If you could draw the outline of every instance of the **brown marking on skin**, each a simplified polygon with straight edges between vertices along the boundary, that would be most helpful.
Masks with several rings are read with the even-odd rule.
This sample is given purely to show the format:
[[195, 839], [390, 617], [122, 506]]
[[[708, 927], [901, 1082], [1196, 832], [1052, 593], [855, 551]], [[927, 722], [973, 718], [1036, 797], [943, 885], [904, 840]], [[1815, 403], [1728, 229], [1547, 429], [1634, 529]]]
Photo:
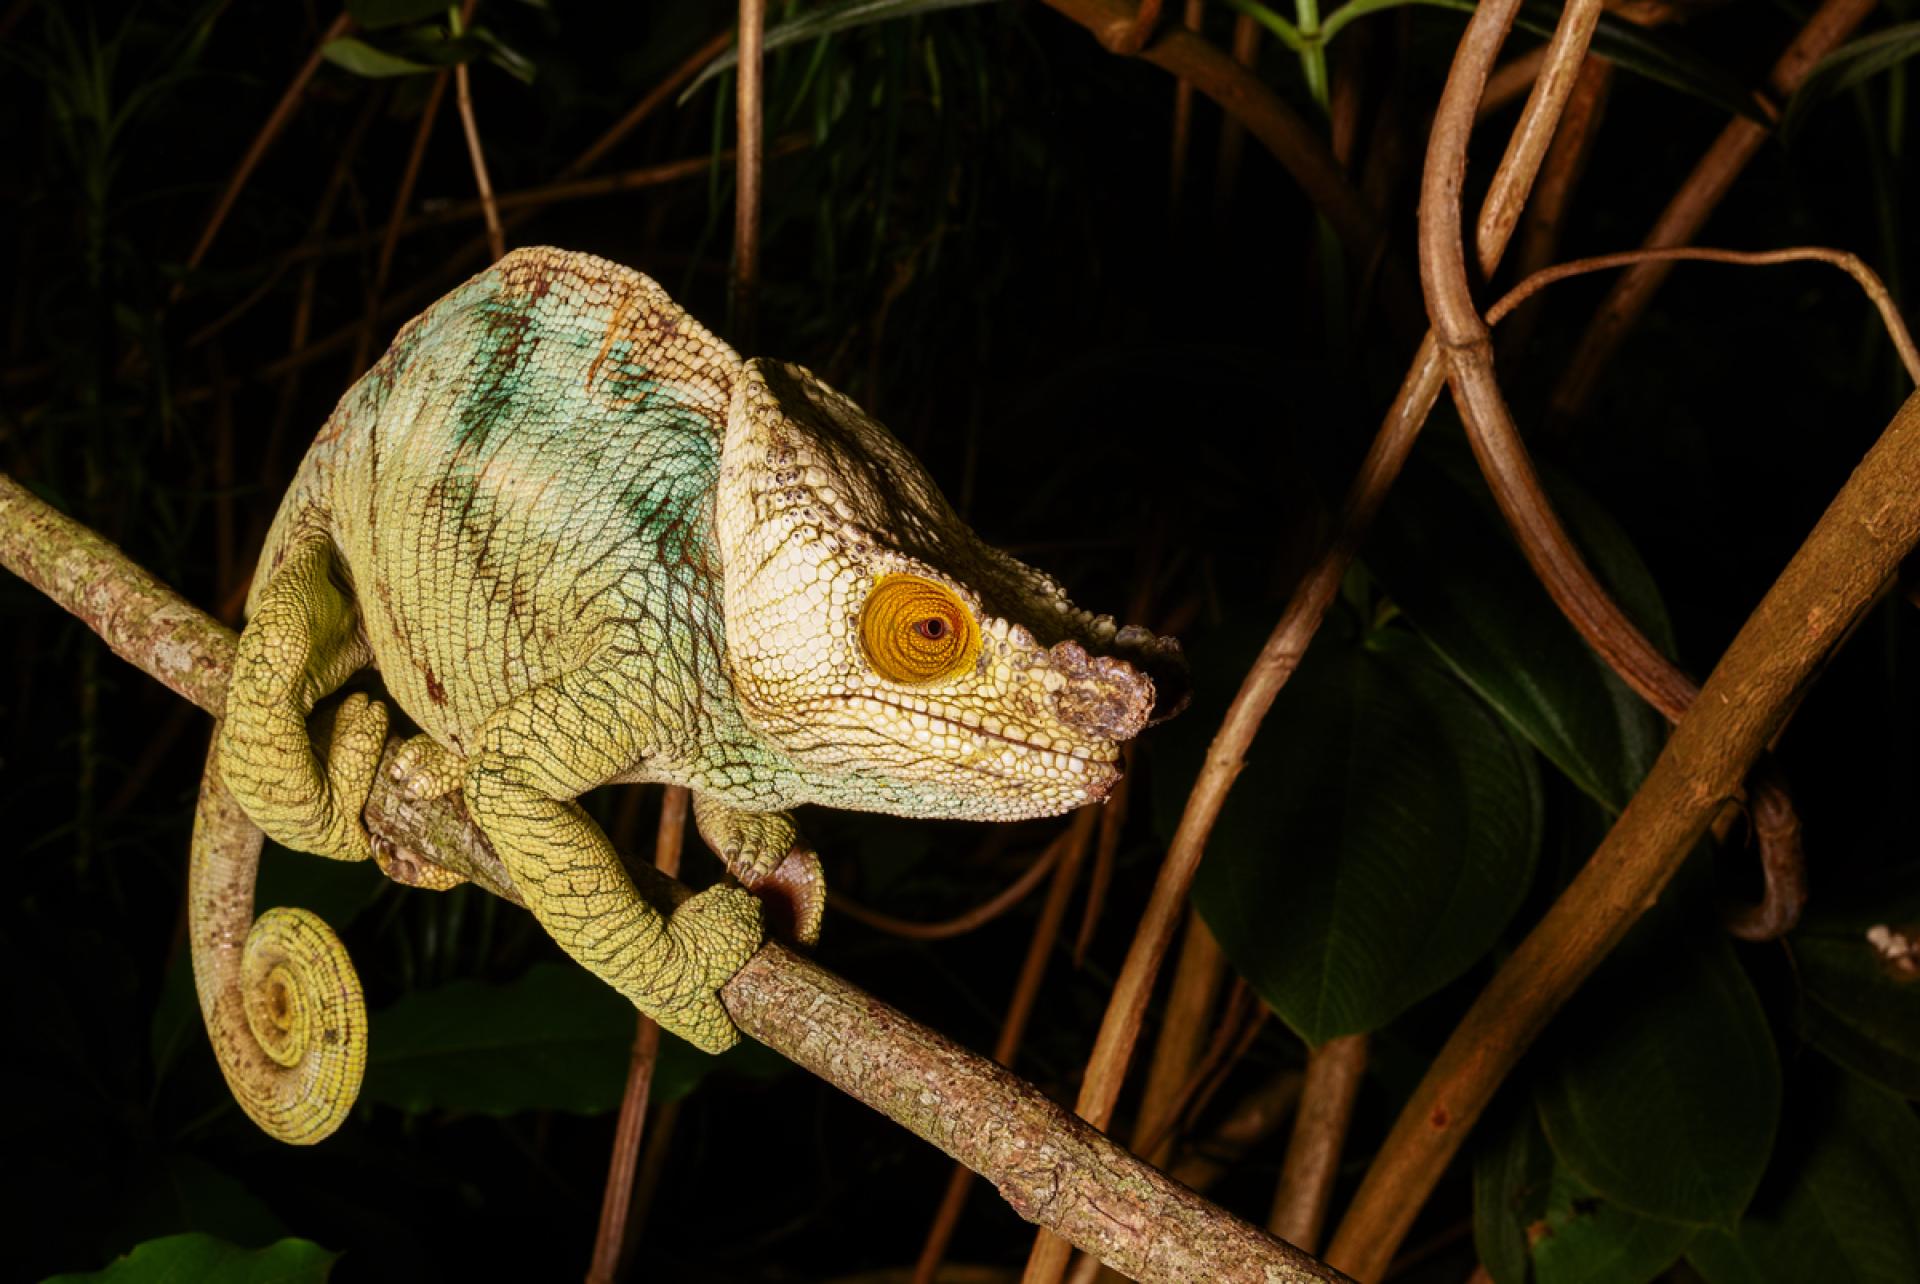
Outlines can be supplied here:
[[430, 666], [422, 665], [421, 668], [426, 684], [429, 697], [437, 706], [445, 706], [447, 702], [447, 695], [444, 685], [440, 682]]
[[618, 338], [623, 337], [623, 328], [630, 306], [630, 301], [624, 296], [617, 301], [600, 348], [588, 367], [584, 385], [587, 391], [591, 392], [601, 366]]

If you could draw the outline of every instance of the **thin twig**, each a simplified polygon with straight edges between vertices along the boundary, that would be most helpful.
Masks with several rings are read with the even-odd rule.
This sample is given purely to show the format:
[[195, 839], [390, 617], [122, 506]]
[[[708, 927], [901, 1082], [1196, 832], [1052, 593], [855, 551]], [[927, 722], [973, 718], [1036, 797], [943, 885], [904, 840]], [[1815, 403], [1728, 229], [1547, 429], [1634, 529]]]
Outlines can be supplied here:
[[1295, 1123], [1267, 1225], [1278, 1237], [1313, 1252], [1322, 1233], [1353, 1109], [1368, 1059], [1368, 1037], [1362, 1033], [1332, 1039], [1310, 1051]]
[[1130, 26], [1114, 37], [1110, 47], [1112, 52], [1126, 56], [1137, 54], [1150, 40], [1159, 21], [1163, 0], [1139, 0], [1138, 8]]
[[1225, 955], [1198, 912], [1190, 910], [1140, 1102], [1131, 1139], [1134, 1149], [1151, 1162], [1164, 1165], [1175, 1139], [1169, 1134], [1149, 1145], [1155, 1121], [1176, 1116], [1176, 1101], [1190, 1076], [1226, 970]]
[[354, 20], [344, 9], [325, 30], [250, 144], [222, 192], [185, 264], [185, 272], [170, 293], [170, 302], [176, 301], [186, 292], [188, 276], [201, 264], [239, 196], [260, 161], [291, 118], [305, 89], [322, 62], [324, 46], [353, 29]]
[[[1557, 256], [1563, 224], [1597, 136], [1613, 74], [1613, 63], [1590, 54], [1584, 61], [1561, 122], [1546, 155], [1536, 187], [1519, 226], [1511, 263], [1517, 275], [1523, 276], [1552, 264]], [[1505, 351], [1523, 350], [1540, 312], [1538, 303], [1510, 323], [1500, 340]]]
[[1122, 775], [1110, 793], [1102, 809], [1093, 865], [1089, 873], [1087, 893], [1072, 950], [1072, 958], [1075, 968], [1083, 964], [1106, 906], [1117, 861], [1120, 842], [1132, 795], [1131, 786], [1134, 769], [1135, 742], [1130, 741], [1122, 749]]
[[729, 28], [718, 32], [691, 53], [624, 115], [560, 171], [561, 178], [571, 178], [587, 171], [672, 98], [709, 63], [734, 43], [734, 32]]
[[[1580, 415], [1610, 358], [1651, 301], [1670, 269], [1652, 262], [1629, 273], [1616, 283], [1589, 323], [1551, 399], [1550, 422], [1564, 427]], [[1643, 248], [1658, 249], [1683, 245], [1693, 238], [1772, 131], [1770, 126], [1739, 116], [1728, 123], [1666, 205], [1643, 243]], [[1876, 0], [1825, 0], [1772, 68], [1768, 85], [1783, 102], [1796, 90], [1815, 64], [1847, 38], [1873, 8]]]
[[[1229, 112], [1222, 119], [1216, 158], [1214, 200], [1215, 210], [1224, 210], [1230, 203], [1237, 181], [1243, 153], [1246, 128], [1237, 116]], [[1251, 71], [1258, 59], [1262, 35], [1261, 27], [1249, 14], [1241, 13], [1236, 16], [1231, 45], [1231, 56], [1236, 64]]]
[[933, 922], [923, 922], [898, 918], [872, 909], [830, 889], [828, 903], [835, 911], [877, 930], [901, 938], [926, 941], [949, 939], [967, 934], [994, 920], [1024, 899], [1057, 864], [1067, 846], [1069, 831], [1062, 831], [1012, 883], [985, 901], [951, 918]]
[[[1380, 245], [1383, 224], [1350, 184], [1320, 134], [1258, 78], [1196, 32], [1181, 28], [1166, 30], [1137, 56], [1187, 81], [1245, 126], [1272, 154], [1334, 228], [1349, 251], [1362, 261], [1370, 261]], [[1049, 6], [1090, 31], [1105, 47], [1131, 27], [1134, 14], [1126, 0], [1045, 0]]]
[[745, 350], [751, 350], [756, 337], [763, 161], [763, 105], [765, 0], [739, 0], [737, 83], [736, 194], [733, 297], [736, 337]]
[[1490, 76], [1477, 113], [1477, 119], [1483, 122], [1490, 116], [1497, 114], [1530, 92], [1547, 55], [1547, 47], [1542, 45], [1521, 54], [1498, 67]]
[[[660, 1042], [660, 1028], [653, 1020], [641, 1014], [638, 1018], [628, 1074], [618, 1117], [597, 1234], [587, 1277], [588, 1284], [614, 1284], [630, 1231], [635, 1171], [643, 1134], [652, 1077]], [[678, 876], [690, 795], [684, 786], [668, 786], [663, 793], [655, 844], [654, 867], [669, 878]]]
[[[1014, 1210], [1067, 1236], [1130, 1276], [1149, 1281], [1208, 1279], [1228, 1284], [1341, 1279], [1339, 1274], [1182, 1188], [1053, 1103], [1039, 1089], [905, 1016], [772, 940], [722, 988], [720, 998], [739, 1029], [921, 1136], [994, 1182]], [[234, 634], [185, 602], [100, 536], [59, 513], [9, 477], [0, 474], [0, 562], [79, 618], [124, 657], [215, 715], [222, 709], [235, 647]], [[363, 815], [375, 840], [443, 867], [517, 904], [513, 883], [454, 795], [425, 801], [405, 798], [388, 769], [404, 741], [391, 737]], [[664, 908], [691, 893], [642, 863], [629, 869], [641, 894]]]
[[[505, 253], [504, 231], [496, 202], [473, 107], [468, 63], [462, 61], [454, 67], [457, 110], [461, 119], [475, 181], [482, 207], [491, 259], [497, 262]], [[477, 0], [465, 0], [454, 34], [458, 36], [470, 22]]]
[[1304, 1078], [1298, 1070], [1287, 1070], [1272, 1075], [1242, 1097], [1206, 1136], [1190, 1143], [1169, 1171], [1176, 1180], [1203, 1193], [1258, 1145], [1275, 1132], [1296, 1107]]
[[436, 74], [427, 96], [392, 204], [385, 231], [382, 235], [372, 283], [369, 289], [367, 315], [355, 347], [350, 373], [356, 377], [368, 367], [381, 304], [388, 284], [392, 264], [430, 138], [444, 99], [450, 73], [444, 69]]
[[[1047, 899], [1038, 918], [994, 1050], [994, 1061], [1011, 1066], [1020, 1047], [1082, 863], [1094, 830], [1098, 807], [1084, 807], [1075, 815], [1070, 826], [1054, 843], [1062, 852]], [[914, 1269], [913, 1284], [929, 1284], [940, 1264], [970, 1192], [974, 1174], [964, 1165], [955, 1165]]]
[[1203, 1111], [1225, 1074], [1248, 1051], [1270, 1012], [1253, 995], [1244, 978], [1237, 978], [1205, 1054], [1190, 1069], [1186, 1080], [1169, 1100], [1159, 1118], [1145, 1117], [1136, 1149], [1142, 1154], [1169, 1147], [1181, 1127]]
[[1838, 268], [1856, 280], [1879, 314], [1888, 336], [1911, 380], [1920, 385], [1920, 350], [1904, 320], [1899, 306], [1880, 277], [1854, 254], [1825, 247], [1805, 246], [1763, 251], [1741, 251], [1704, 247], [1686, 247], [1634, 250], [1573, 260], [1536, 271], [1503, 296], [1487, 313], [1488, 325], [1499, 323], [1528, 298], [1549, 285], [1578, 275], [1653, 262], [1706, 262], [1750, 266], [1767, 266], [1803, 262], [1822, 262]]
[[[1169, 208], [1177, 210], [1185, 185], [1190, 146], [1193, 93], [1193, 85], [1185, 77], [1176, 79], [1172, 120], [1169, 179]], [[1186, 0], [1183, 26], [1189, 31], [1198, 32], [1202, 20], [1204, 0]]]

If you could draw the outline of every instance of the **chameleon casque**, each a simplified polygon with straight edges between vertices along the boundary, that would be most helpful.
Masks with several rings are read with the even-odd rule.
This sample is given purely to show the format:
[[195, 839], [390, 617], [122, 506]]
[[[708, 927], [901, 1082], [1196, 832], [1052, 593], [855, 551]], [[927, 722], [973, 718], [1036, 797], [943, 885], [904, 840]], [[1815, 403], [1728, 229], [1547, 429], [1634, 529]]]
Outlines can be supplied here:
[[[290, 848], [348, 861], [377, 857], [360, 816], [388, 729], [386, 705], [357, 691], [340, 702], [324, 754], [317, 756], [305, 724], [314, 707], [369, 663], [421, 733], [404, 746], [395, 780], [419, 798], [457, 791], [535, 916], [566, 952], [674, 1033], [712, 1052], [738, 1039], [716, 993], [762, 942], [763, 906], [751, 891], [791, 857], [805, 870], [797, 936], [812, 941], [823, 901], [817, 866], [787, 812], [801, 802], [919, 817], [1007, 820], [1055, 814], [1104, 797], [1119, 777], [1119, 747], [1185, 692], [1178, 644], [1074, 608], [1057, 582], [979, 541], [901, 444], [851, 402], [796, 366], [737, 356], [638, 272], [583, 254], [533, 247], [512, 252], [413, 319], [323, 426], [277, 512], [258, 565], [202, 801], [202, 826], [221, 783], [260, 830]], [[356, 1096], [366, 1053], [360, 987], [337, 937], [308, 911], [273, 908], [251, 921], [252, 869], [229, 870], [197, 833], [190, 902], [196, 983], [220, 1064], [243, 1107], [267, 1132], [289, 1142], [315, 1142], [337, 1128]], [[715, 885], [664, 915], [639, 897], [605, 835], [573, 800], [602, 783], [655, 780], [689, 787], [697, 829], [741, 885]]]

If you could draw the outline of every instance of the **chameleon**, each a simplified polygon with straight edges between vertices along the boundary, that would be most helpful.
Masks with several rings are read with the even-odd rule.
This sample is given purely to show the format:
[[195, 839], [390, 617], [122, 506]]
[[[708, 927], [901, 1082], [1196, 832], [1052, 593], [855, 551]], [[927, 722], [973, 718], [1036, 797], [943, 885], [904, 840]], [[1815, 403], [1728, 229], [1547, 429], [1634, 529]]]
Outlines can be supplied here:
[[[291, 849], [394, 869], [360, 818], [396, 707], [418, 728], [392, 760], [395, 784], [423, 800], [457, 792], [535, 918], [565, 952], [669, 1031], [712, 1053], [739, 1038], [717, 994], [764, 940], [763, 892], [778, 870], [798, 889], [794, 934], [809, 945], [818, 933], [825, 886], [790, 813], [798, 804], [996, 822], [1051, 815], [1106, 798], [1121, 773], [1120, 746], [1176, 705], [1185, 673], [1178, 643], [1076, 608], [1057, 581], [981, 541], [956, 513], [919, 462], [880, 424], [800, 366], [738, 356], [639, 272], [583, 253], [536, 246], [514, 251], [428, 307], [345, 394], [299, 465], [264, 541], [202, 790], [202, 815], [232, 803], [264, 834]], [[366, 1056], [363, 1000], [343, 946], [319, 917], [294, 908], [251, 915], [251, 868], [237, 876], [197, 833], [188, 907], [197, 987], [221, 1067], [243, 1107], [267, 1132], [289, 1143], [318, 1142], [342, 1123], [358, 1091]], [[733, 876], [664, 913], [643, 899], [578, 797], [604, 784], [637, 780], [686, 786], [697, 830]], [[306, 726], [314, 708], [372, 665], [387, 698], [350, 690], [317, 747]], [[407, 863], [408, 881], [443, 888], [459, 875]]]

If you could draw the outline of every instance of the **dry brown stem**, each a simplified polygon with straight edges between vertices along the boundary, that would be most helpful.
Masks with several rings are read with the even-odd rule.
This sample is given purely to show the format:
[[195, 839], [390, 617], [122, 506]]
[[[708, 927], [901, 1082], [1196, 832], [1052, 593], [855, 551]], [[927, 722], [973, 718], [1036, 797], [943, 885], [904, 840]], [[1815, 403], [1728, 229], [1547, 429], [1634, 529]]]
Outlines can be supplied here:
[[1075, 968], [1082, 965], [1106, 906], [1118, 855], [1120, 840], [1129, 808], [1136, 742], [1128, 742], [1122, 749], [1123, 774], [1102, 808], [1097, 841], [1080, 923], [1075, 935], [1072, 956]]
[[1765, 251], [1740, 251], [1703, 247], [1636, 250], [1573, 260], [1536, 271], [1503, 296], [1487, 313], [1488, 325], [1497, 324], [1544, 287], [1575, 276], [1650, 262], [1672, 263], [1686, 261], [1730, 264], [1744, 266], [1768, 266], [1802, 262], [1823, 262], [1838, 268], [1856, 280], [1881, 317], [1889, 338], [1911, 380], [1920, 385], [1920, 351], [1890, 291], [1874, 271], [1854, 254], [1825, 247], [1804, 246]]
[[[1551, 419], [1564, 426], [1581, 412], [1607, 364], [1671, 270], [1665, 263], [1650, 262], [1621, 277], [1595, 313], [1551, 399]], [[1687, 244], [1697, 233], [1771, 132], [1770, 127], [1743, 117], [1729, 122], [1664, 208], [1643, 243], [1643, 248], [1667, 248]], [[1873, 8], [1876, 0], [1825, 0], [1772, 68], [1768, 83], [1781, 99], [1793, 94], [1814, 64], [1845, 40]]]
[[[1141, 1280], [1296, 1281], [1339, 1280], [1339, 1274], [1179, 1186], [1003, 1068], [920, 1025], [775, 941], [767, 943], [723, 989], [720, 997], [741, 1030], [906, 1127], [994, 1182], [1017, 1212], [1070, 1238], [1124, 1273]], [[11, 478], [0, 474], [0, 562], [87, 624], [125, 658], [209, 712], [222, 710], [235, 635], [179, 598], [101, 537], [48, 506]], [[379, 770], [364, 815], [371, 833], [396, 851], [432, 861], [515, 903], [521, 903], [509, 876], [454, 796], [426, 801], [404, 799], [387, 770]], [[629, 867], [643, 895], [669, 905], [688, 890], [642, 863]]]
[[[1372, 261], [1381, 242], [1381, 225], [1378, 217], [1349, 183], [1327, 145], [1317, 132], [1252, 73], [1195, 32], [1178, 26], [1164, 32], [1136, 55], [1186, 81], [1246, 127], [1289, 173], [1359, 261]], [[1125, 0], [1046, 0], [1048, 5], [1087, 29], [1108, 49], [1132, 28], [1134, 13]]]
[[1158, 23], [1162, 6], [1162, 0], [1139, 0], [1139, 5], [1131, 25], [1113, 39], [1112, 52], [1126, 56], [1137, 54], [1150, 39]]
[[[1053, 846], [1061, 851], [1048, 897], [1036, 922], [993, 1054], [994, 1060], [1009, 1067], [1016, 1058], [1075, 883], [1095, 827], [1097, 807], [1083, 807]], [[963, 1164], [954, 1167], [914, 1269], [913, 1284], [931, 1284], [962, 1213], [972, 1184], [973, 1173]]]
[[[661, 1034], [658, 1024], [644, 1015], [637, 1017], [635, 1038], [617, 1122], [597, 1234], [587, 1275], [587, 1284], [611, 1284], [618, 1278], [627, 1240], [633, 1232], [634, 1182], [650, 1092], [651, 1079], [657, 1060]], [[681, 786], [668, 786], [663, 792], [655, 845], [654, 867], [669, 879], [678, 875], [690, 800], [689, 791]]]
[[561, 170], [561, 178], [575, 177], [593, 166], [636, 128], [667, 103], [710, 62], [726, 50], [734, 42], [734, 33], [730, 28], [720, 31], [692, 52], [624, 115]]
[[737, 80], [736, 199], [733, 296], [736, 339], [747, 350], [751, 351], [755, 336], [760, 252], [761, 192], [763, 173], [763, 94], [765, 0], [739, 0]]
[[[291, 118], [305, 89], [322, 62], [324, 45], [353, 29], [353, 18], [343, 10], [325, 30], [250, 144], [222, 192], [185, 264], [188, 275], [199, 267], [254, 170]], [[177, 301], [185, 292], [187, 282], [184, 276], [170, 292], [170, 301]]]
[[[1568, 101], [1563, 118], [1544, 159], [1539, 180], [1522, 216], [1512, 260], [1515, 273], [1521, 277], [1550, 265], [1556, 259], [1565, 217], [1597, 136], [1612, 78], [1613, 64], [1590, 54], [1584, 61]], [[1507, 351], [1523, 350], [1539, 311], [1538, 303], [1512, 321], [1500, 339]]]
[[1152, 1144], [1148, 1144], [1156, 1120], [1171, 1120], [1177, 1112], [1176, 1101], [1191, 1076], [1226, 968], [1225, 955], [1197, 911], [1189, 911], [1180, 955], [1177, 961], [1130, 1141], [1138, 1152], [1153, 1163], [1164, 1165], [1176, 1139], [1169, 1130]]
[[1331, 1200], [1331, 1194], [1353, 1109], [1368, 1059], [1368, 1036], [1361, 1034], [1333, 1038], [1310, 1052], [1292, 1134], [1267, 1225], [1279, 1237], [1309, 1251], [1318, 1243]]
[[[1185, 77], [1176, 80], [1171, 130], [1171, 148], [1169, 178], [1169, 208], [1177, 208], [1185, 185], [1190, 146], [1193, 92], [1193, 85]], [[1190, 32], [1198, 32], [1202, 18], [1204, 0], [1186, 0], [1183, 26]]]
[[1328, 1254], [1362, 1281], [1377, 1279], [1442, 1172], [1499, 1084], [1557, 1010], [1659, 894], [1724, 800], [1732, 796], [1832, 647], [1848, 630], [1920, 539], [1920, 492], [1911, 483], [1920, 472], [1920, 392], [1902, 406], [1723, 655], [1692, 711], [1680, 722], [1645, 781], [1591, 859], [1497, 973], [1454, 1031], [1407, 1104], [1368, 1173]]
[[[484, 218], [490, 261], [498, 261], [505, 253], [504, 229], [496, 202], [473, 107], [469, 66], [465, 61], [454, 66], [457, 110], [460, 118]], [[470, 23], [477, 0], [465, 0], [455, 32], [456, 36]]]
[[429, 141], [444, 99], [450, 73], [444, 69], [435, 75], [421, 114], [381, 240], [373, 281], [369, 291], [367, 316], [355, 347], [350, 373], [356, 377], [368, 367], [381, 303], [390, 277], [391, 268]]
[[[692, 54], [619, 121], [609, 128], [561, 171], [562, 179], [574, 178], [620, 142], [692, 78], [719, 49], [724, 49], [731, 39], [730, 31], [717, 36]], [[419, 303], [474, 262], [490, 247], [484, 236], [461, 247], [447, 256], [440, 272], [377, 304], [376, 322]], [[254, 372], [256, 380], [274, 378], [322, 359], [358, 340], [364, 322], [353, 322]], [[531, 193], [520, 194], [523, 204], [532, 208], [558, 197], [550, 194], [563, 183], [538, 190], [549, 195], [533, 198]], [[648, 171], [635, 171], [628, 186], [644, 186], [664, 178], [640, 178]], [[503, 229], [509, 230], [533, 211], [528, 207], [517, 216], [503, 219]], [[621, 190], [618, 175], [612, 187], [597, 190]], [[704, 172], [709, 160], [699, 157], [700, 172]], [[505, 209], [512, 201], [502, 197], [498, 203]], [[665, 177], [679, 177], [690, 171], [678, 171]], [[191, 394], [176, 399], [183, 403], [192, 400]]]
[[[1214, 205], [1217, 210], [1224, 210], [1231, 202], [1243, 155], [1246, 128], [1237, 117], [1229, 113], [1222, 118], [1216, 158]], [[1238, 66], [1251, 70], [1257, 63], [1262, 35], [1261, 28], [1249, 14], [1241, 13], [1236, 18], [1231, 41], [1231, 56]]]
[[1206, 1137], [1190, 1142], [1169, 1171], [1178, 1181], [1203, 1192], [1247, 1155], [1253, 1148], [1277, 1131], [1299, 1101], [1303, 1077], [1298, 1071], [1288, 1070], [1272, 1075], [1241, 1097]]
[[1498, 113], [1531, 91], [1547, 55], [1547, 48], [1543, 45], [1519, 55], [1498, 67], [1490, 76], [1477, 111], [1477, 119], [1483, 122], [1489, 117]]

